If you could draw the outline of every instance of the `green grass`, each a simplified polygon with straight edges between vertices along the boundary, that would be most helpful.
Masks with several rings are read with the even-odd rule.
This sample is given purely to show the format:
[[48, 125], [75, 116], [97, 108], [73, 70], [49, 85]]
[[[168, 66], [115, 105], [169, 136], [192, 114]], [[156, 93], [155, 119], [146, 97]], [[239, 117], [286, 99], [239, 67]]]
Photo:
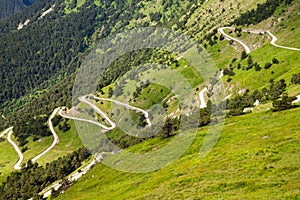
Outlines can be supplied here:
[[59, 157], [72, 153], [72, 152], [77, 150], [82, 147], [83, 147], [83, 145], [78, 134], [73, 120], [70, 120], [69, 123], [71, 125], [71, 129], [66, 132], [59, 131], [59, 130], [56, 126], [55, 130], [59, 137], [59, 143], [49, 152], [43, 157], [41, 157], [38, 161], [39, 164], [44, 164], [55, 160]]
[[[154, 199], [221, 198], [242, 199], [246, 198], [261, 199], [294, 198], [300, 191], [300, 155], [299, 114], [300, 108], [276, 113], [270, 112], [255, 113], [228, 119], [216, 147], [205, 157], [201, 160], [198, 155], [207, 128], [200, 128], [194, 142], [184, 155], [174, 163], [160, 170], [144, 174], [134, 174], [117, 171], [102, 164], [97, 165], [62, 195], [57, 199]], [[136, 152], [152, 150], [153, 147], [163, 147], [168, 141], [155, 138], [130, 148]]]
[[[82, 147], [82, 144], [78, 135], [75, 128], [74, 123], [71, 119], [69, 123], [71, 125], [71, 129], [69, 131], [65, 132], [59, 131], [59, 130], [56, 126], [55, 130], [58, 135], [59, 139], [59, 143], [49, 152], [38, 160], [36, 161], [40, 164], [43, 165], [52, 161], [62, 156], [72, 152], [76, 150], [81, 147]], [[24, 152], [24, 159], [23, 163], [26, 163], [28, 160], [33, 158], [44, 151], [45, 150], [52, 144], [53, 140], [53, 136], [52, 135], [50, 136], [41, 138], [40, 140], [36, 141], [32, 141], [32, 137], [28, 138], [29, 143], [27, 144], [28, 150]]]
[[[254, 68], [248, 71], [235, 68], [234, 72], [237, 73], [232, 77], [232, 81], [225, 84], [229, 86], [234, 84], [235, 90], [239, 90], [241, 88], [248, 88], [252, 90], [259, 89], [269, 86], [269, 80], [272, 79], [276, 80], [285, 79], [288, 86], [288, 90], [291, 94], [295, 95], [299, 94], [299, 87], [295, 85], [290, 85], [290, 82], [292, 75], [300, 72], [299, 63], [300, 55], [298, 51], [287, 50], [275, 47], [270, 44], [270, 39], [268, 39], [266, 35], [259, 35], [253, 34], [243, 33], [240, 39], [246, 42], [252, 49], [256, 49], [252, 45], [255, 43], [261, 47], [257, 49], [252, 51], [250, 54], [255, 62], [258, 62], [262, 68], [258, 73]], [[232, 58], [240, 59], [240, 55], [241, 47], [237, 47], [240, 45], [234, 45], [238, 48], [236, 50], [229, 45], [228, 41], [220, 41], [215, 45], [208, 48], [208, 50], [219, 69], [220, 68], [228, 68]], [[277, 58], [280, 62], [279, 64], [275, 64], [269, 69], [264, 69], [265, 63], [270, 62], [272, 63], [272, 58]], [[282, 34], [280, 37], [284, 37], [287, 42], [295, 40], [295, 36], [291, 37]], [[243, 68], [247, 66], [247, 58], [240, 62]], [[258, 25], [250, 28], [256, 29], [260, 29], [262, 28]], [[235, 62], [232, 67], [236, 67], [239, 62]], [[231, 35], [235, 37], [237, 35], [233, 33]], [[228, 78], [227, 76], [222, 79], [225, 80]], [[300, 22], [298, 18], [297, 23]], [[297, 22], [292, 22], [295, 24]]]
[[2, 184], [2, 182], [6, 180], [6, 178], [9, 174], [11, 172], [14, 170], [14, 166], [16, 162], [17, 162], [19, 158], [17, 154], [11, 144], [7, 141], [6, 137], [4, 137], [6, 141], [0, 142], [0, 184]]
[[[254, 62], [257, 61], [263, 69], [266, 62], [272, 62], [272, 60], [275, 56], [280, 62], [280, 64], [274, 65], [269, 70], [262, 69], [259, 73], [253, 69], [248, 71], [244, 70], [244, 71], [235, 69], [234, 71], [236, 74], [230, 83], [226, 83], [227, 88], [234, 86], [234, 90], [230, 92], [236, 91], [242, 88], [248, 88], [252, 90], [259, 89], [269, 86], [269, 80], [272, 79], [276, 80], [285, 79], [288, 85], [288, 91], [291, 95], [295, 95], [299, 94], [299, 87], [295, 85], [289, 85], [292, 75], [300, 72], [299, 63], [300, 56], [299, 51], [292, 51], [279, 48], [270, 45], [271, 39], [266, 35], [242, 33], [240, 39], [244, 42], [253, 50], [250, 54], [253, 58]], [[252, 29], [269, 30], [278, 37], [277, 44], [299, 48], [299, 27], [300, 19], [297, 14], [299, 9], [300, 3], [295, 1], [288, 9], [286, 6], [281, 6], [276, 12], [273, 17], [258, 24], [247, 27], [241, 27], [244, 29]], [[233, 47], [229, 45], [228, 41], [218, 41], [218, 43], [211, 47], [209, 46], [207, 50], [211, 55], [218, 68], [229, 68], [232, 58], [240, 59], [241, 53], [244, 49], [238, 44], [234, 44]], [[247, 66], [247, 58], [241, 62], [242, 66]], [[236, 37], [234, 32], [229, 35]], [[233, 64], [234, 68], [238, 62], [237, 62]], [[279, 22], [278, 19], [282, 19], [282, 22]], [[222, 79], [227, 80], [227, 76]], [[224, 30], [228, 33], [230, 30]], [[291, 31], [292, 27], [295, 30]]]
[[291, 47], [300, 48], [300, 40], [299, 42], [300, 34], [300, 23], [299, 16], [298, 14], [300, 5], [299, 1], [294, 1], [294, 3], [290, 6], [281, 6], [281, 8], [276, 11], [277, 18], [281, 18], [280, 22], [274, 30], [275, 34], [278, 38], [277, 44]]
[[143, 89], [141, 93], [138, 97], [135, 102], [132, 103], [132, 105], [138, 107], [138, 108], [147, 109], [151, 107], [152, 105], [157, 104], [161, 104], [162, 100], [170, 93], [170, 90], [167, 88], [163, 86], [156, 84], [150, 84], [147, 88]]

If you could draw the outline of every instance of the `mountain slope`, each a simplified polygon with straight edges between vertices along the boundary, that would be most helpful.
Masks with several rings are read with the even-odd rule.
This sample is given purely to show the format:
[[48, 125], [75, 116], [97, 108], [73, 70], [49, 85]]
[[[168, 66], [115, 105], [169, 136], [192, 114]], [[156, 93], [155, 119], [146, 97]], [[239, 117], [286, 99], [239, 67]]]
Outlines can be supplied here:
[[[262, 199], [290, 198], [296, 197], [299, 192], [300, 184], [299, 151], [299, 114], [300, 108], [279, 113], [259, 113], [228, 119], [216, 146], [209, 155], [204, 158], [199, 158], [199, 151], [206, 133], [207, 128], [201, 128], [198, 132], [194, 143], [180, 159], [165, 168], [151, 173], [139, 174], [121, 172], [101, 164], [97, 165], [57, 199], [176, 199], [199, 198], [204, 199], [215, 198], [244, 199], [242, 198]], [[153, 139], [131, 148], [128, 150], [139, 153], [143, 149], [150, 151], [155, 144], [158, 148], [167, 145], [167, 140]]]

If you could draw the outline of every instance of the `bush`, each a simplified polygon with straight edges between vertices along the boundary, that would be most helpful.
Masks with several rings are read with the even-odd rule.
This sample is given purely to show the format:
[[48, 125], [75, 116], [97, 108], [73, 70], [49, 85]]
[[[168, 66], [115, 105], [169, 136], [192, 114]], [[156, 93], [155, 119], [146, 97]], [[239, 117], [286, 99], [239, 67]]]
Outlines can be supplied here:
[[291, 83], [294, 84], [300, 84], [300, 73], [296, 74], [294, 74], [291, 80]]
[[279, 111], [286, 110], [292, 108], [292, 102], [297, 98], [295, 97], [289, 97], [287, 93], [284, 93], [282, 96], [281, 100], [277, 100], [273, 101], [273, 109], [272, 109], [274, 112]]
[[273, 64], [279, 64], [279, 60], [277, 58], [273, 58], [272, 61]]
[[67, 132], [69, 130], [70, 130], [71, 127], [70, 126], [65, 120], [62, 125], [60, 123], [59, 126], [58, 125], [60, 131]]
[[27, 148], [29, 147], [25, 146], [24, 147], [23, 146], [21, 150], [23, 154], [25, 152], [29, 149]]
[[249, 56], [247, 54], [244, 50], [241, 55], [241, 59], [243, 60]]
[[256, 71], [260, 71], [261, 69], [260, 65], [257, 63], [255, 63], [254, 66]]
[[269, 62], [267, 62], [264, 67], [266, 69], [268, 69], [273, 65]]

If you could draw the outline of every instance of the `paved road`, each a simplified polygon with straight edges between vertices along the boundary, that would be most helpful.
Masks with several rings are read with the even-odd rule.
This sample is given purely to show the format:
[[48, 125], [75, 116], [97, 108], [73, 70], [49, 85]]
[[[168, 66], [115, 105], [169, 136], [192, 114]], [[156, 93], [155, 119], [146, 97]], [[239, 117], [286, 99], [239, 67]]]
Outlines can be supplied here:
[[2, 132], [0, 135], [0, 139], [2, 137], [11, 130], [14, 128], [12, 127], [10, 127], [8, 128], [3, 131]]
[[151, 123], [149, 117], [149, 113], [146, 111], [142, 109], [132, 106], [128, 104], [123, 103], [118, 101], [106, 98], [103, 98], [97, 97], [93, 95], [92, 97], [98, 100], [107, 101], [113, 102], [114, 103], [118, 105], [120, 105], [132, 110], [135, 110], [144, 114], [145, 118], [147, 122], [148, 126], [151, 126]]
[[86, 103], [87, 104], [92, 108], [106, 120], [111, 126], [109, 127], [103, 125], [99, 123], [97, 124], [103, 128], [107, 130], [111, 130], [115, 128], [116, 126], [116, 124], [107, 116], [105, 112], [104, 112], [95, 105], [86, 99], [85, 96], [83, 97], [79, 97], [78, 99], [82, 102]]
[[300, 49], [296, 48], [283, 46], [279, 45], [276, 44], [276, 42], [278, 39], [276, 36], [269, 31], [265, 31], [271, 36], [272, 39], [271, 44], [272, 45], [276, 47], [285, 49], [289, 50], [300, 51]]
[[207, 106], [205, 100], [204, 96], [204, 92], [207, 92], [207, 88], [204, 88], [204, 89], [200, 91], [199, 95], [200, 103], [200, 108], [205, 108]]
[[294, 104], [300, 102], [300, 93], [299, 95], [295, 97], [298, 98], [292, 102]]
[[235, 38], [228, 35], [224, 32], [224, 29], [228, 29], [233, 30], [235, 29], [231, 27], [222, 27], [218, 29], [218, 32], [226, 38], [224, 39], [231, 40], [232, 40], [242, 45], [245, 50], [245, 51], [247, 54], [251, 52], [250, 48], [243, 42], [240, 40]]
[[[259, 30], [249, 30], [245, 29], [247, 30], [243, 30], [243, 32], [249, 32], [255, 34], [263, 34], [267, 33], [272, 39], [270, 43], [274, 46], [279, 48], [296, 51], [300, 51], [300, 49], [298, 48], [282, 46], [275, 43], [279, 39], [276, 36], [269, 31]], [[251, 51], [249, 47], [244, 43], [242, 41], [228, 35], [224, 32], [224, 29], [228, 29], [233, 30], [235, 29], [231, 27], [222, 27], [218, 29], [218, 32], [223, 35], [224, 35], [225, 39], [230, 40], [236, 41], [237, 42], [241, 44], [244, 48], [246, 52], [246, 53], [250, 53]]]
[[13, 146], [15, 150], [18, 154], [19, 158], [18, 162], [14, 165], [14, 169], [19, 170], [21, 169], [21, 164], [23, 161], [24, 157], [21, 151], [18, 146], [11, 138], [11, 137], [13, 133], [12, 128], [10, 131], [9, 129], [8, 136], [8, 142]]
[[52, 123], [52, 119], [54, 118], [57, 113], [61, 108], [56, 108], [52, 113], [49, 118], [48, 121], [48, 125], [50, 130], [54, 137], [54, 139], [50, 147], [49, 147], [44, 151], [43, 152], [32, 159], [32, 162], [35, 162], [36, 161], [47, 153], [55, 147], [59, 142], [59, 138], [55, 131]]

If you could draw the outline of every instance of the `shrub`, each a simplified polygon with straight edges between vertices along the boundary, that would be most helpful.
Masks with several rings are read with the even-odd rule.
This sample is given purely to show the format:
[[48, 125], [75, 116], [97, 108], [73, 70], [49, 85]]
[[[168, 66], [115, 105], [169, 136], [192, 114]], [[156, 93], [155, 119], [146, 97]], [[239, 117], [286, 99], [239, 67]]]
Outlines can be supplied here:
[[294, 74], [291, 80], [291, 83], [294, 84], [300, 84], [300, 73], [296, 74]]
[[279, 60], [277, 58], [273, 58], [272, 61], [273, 64], [279, 64]]
[[284, 93], [282, 96], [281, 100], [277, 100], [273, 101], [273, 109], [272, 109], [274, 112], [279, 111], [286, 110], [292, 108], [292, 101], [293, 101], [297, 98], [295, 97], [289, 97], [287, 93]]
[[247, 54], [244, 50], [241, 55], [241, 59], [243, 60], [249, 56]]
[[264, 67], [266, 69], [268, 69], [273, 65], [269, 62], [267, 62]]

